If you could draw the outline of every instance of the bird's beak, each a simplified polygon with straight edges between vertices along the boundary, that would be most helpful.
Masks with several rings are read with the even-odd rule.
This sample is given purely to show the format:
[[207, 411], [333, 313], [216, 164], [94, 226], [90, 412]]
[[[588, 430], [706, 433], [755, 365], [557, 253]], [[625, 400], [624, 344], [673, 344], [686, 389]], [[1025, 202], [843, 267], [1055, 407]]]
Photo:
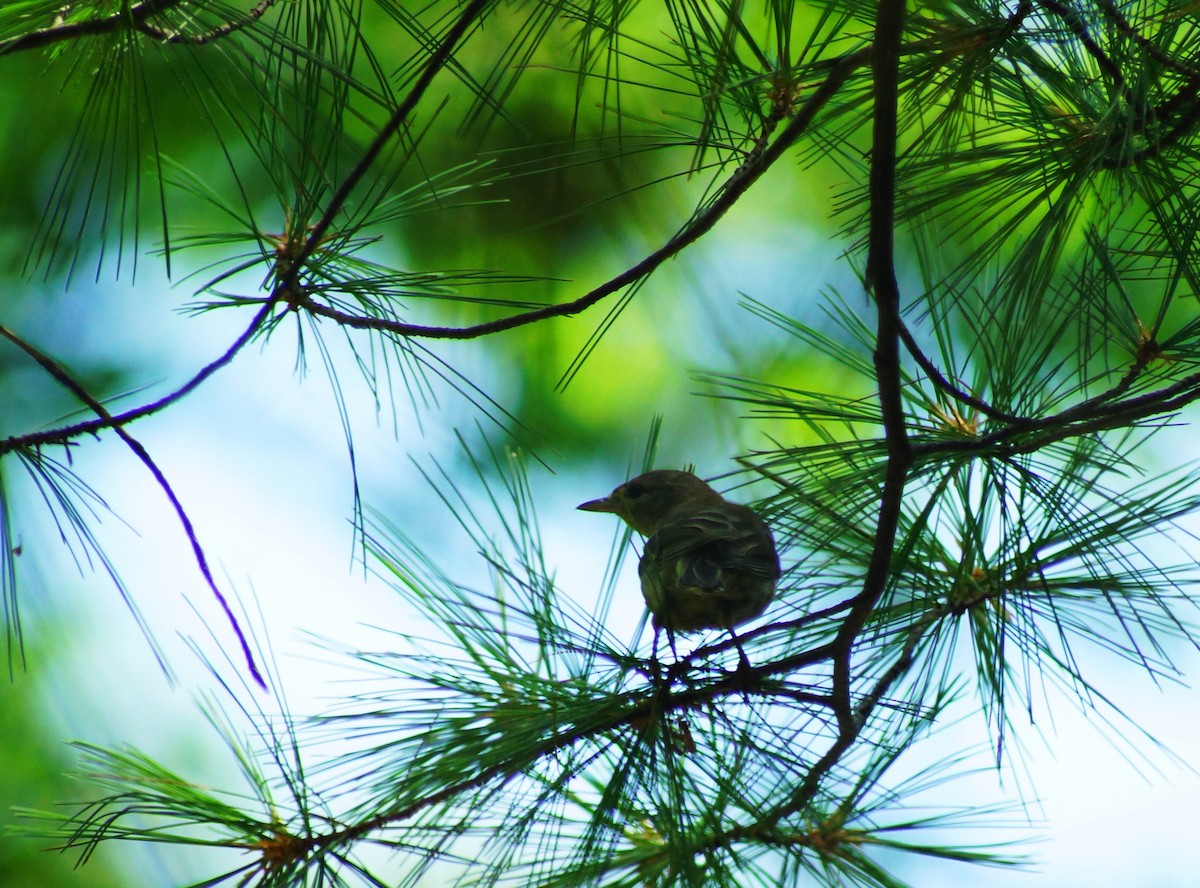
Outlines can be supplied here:
[[576, 509], [586, 511], [612, 513], [617, 513], [617, 507], [610, 497], [605, 497], [580, 504]]

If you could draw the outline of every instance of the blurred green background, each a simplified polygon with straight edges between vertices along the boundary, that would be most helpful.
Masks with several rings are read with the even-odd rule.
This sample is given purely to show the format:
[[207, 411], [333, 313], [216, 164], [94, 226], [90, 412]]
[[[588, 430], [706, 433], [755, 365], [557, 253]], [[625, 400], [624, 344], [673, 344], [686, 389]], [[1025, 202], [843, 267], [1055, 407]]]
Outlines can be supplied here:
[[[420, 475], [435, 462], [466, 477], [458, 433], [520, 450], [531, 467], [549, 553], [556, 555], [562, 586], [586, 602], [599, 583], [614, 528], [572, 511], [576, 503], [604, 494], [636, 466], [655, 416], [663, 416], [658, 466], [694, 465], [706, 477], [736, 470], [735, 456], [756, 448], [812, 443], [805, 425], [776, 417], [748, 417], [742, 404], [717, 397], [713, 374], [867, 397], [859, 381], [743, 307], [749, 299], [838, 335], [825, 318], [830, 293], [869, 315], [849, 250], [854, 240], [831, 215], [847, 188], [846, 157], [780, 163], [702, 242], [665, 266], [626, 302], [619, 294], [584, 313], [470, 342], [416, 342], [410, 363], [386, 364], [365, 337], [319, 328], [288, 320], [185, 401], [132, 427], [174, 482], [223, 581], [266, 629], [296, 712], [317, 711], [334, 699], [345, 666], [312, 646], [308, 632], [350, 644], [379, 642], [364, 626], [403, 627], [412, 617], [356, 567], [350, 519], [356, 498], [401, 522], [447, 565], [469, 559]], [[218, 151], [234, 124], [200, 98], [206, 89], [239, 95], [237, 64], [198, 47], [153, 47], [129, 70], [111, 71], [81, 48], [0, 56], [1, 255], [5, 324], [60, 359], [96, 392], [127, 406], [168, 392], [221, 353], [249, 320], [252, 306], [189, 316], [197, 287], [231, 261], [229, 244], [174, 253], [169, 279], [157, 249], [230, 224], [227, 214], [198, 196], [198, 182], [274, 233], [288, 224], [275, 167], [249, 146]], [[538, 59], [499, 111], [477, 108], [465, 77], [440, 76], [412, 125], [422, 138], [406, 164], [385, 157], [379, 172], [415, 189], [429, 172], [485, 162], [465, 176], [483, 184], [367, 234], [378, 239], [362, 255], [414, 271], [487, 269], [525, 279], [482, 285], [489, 298], [544, 304], [573, 299], [655, 249], [683, 225], [714, 179], [707, 169], [681, 176], [694, 158], [695, 102], [667, 77], [625, 60], [631, 83], [658, 76], [657, 88], [611, 92]], [[24, 653], [4, 687], [0, 800], [46, 810], [92, 790], [62, 777], [74, 760], [65, 738], [136, 745], [220, 786], [237, 773], [190, 699], [210, 682], [180, 632], [216, 658], [234, 642], [198, 576], [177, 524], [150, 478], [111, 434], [62, 454], [103, 499], [100, 539], [180, 680], [172, 687], [97, 556], [76, 540], [62, 546], [34, 487], [10, 461], [3, 468], [18, 558]], [[1067, 826], [1045, 849], [1052, 863], [1022, 885], [1183, 885], [1195, 781], [1176, 799], [1135, 793], [1136, 777], [1092, 730], [1063, 722], [1060, 742], [1028, 752], [1032, 775], [1003, 773], [1004, 786], [1047, 799], [1046, 814]], [[83, 869], [25, 839], [0, 838], [0, 885], [171, 885], [214, 872], [200, 852], [102, 852]], [[12, 348], [0, 349], [4, 437], [81, 415], [71, 397]], [[412, 298], [404, 317], [427, 324], [468, 324], [507, 313], [497, 306]], [[1145, 718], [1195, 752], [1185, 696], [1156, 698]], [[1134, 844], [1103, 839], [1140, 821], [1150, 828], [1156, 860], [1115, 861], [1088, 848]], [[499, 19], [471, 45], [482, 81], [513, 38]], [[261, 264], [220, 284], [220, 291], [253, 297], [267, 269]], [[380, 70], [397, 69], [412, 46], [377, 40]], [[962, 869], [907, 873], [920, 886], [961, 884]], [[360, 145], [381, 114], [369, 107], [347, 130]], [[261, 114], [306, 135], [286, 102]], [[1013, 874], [968, 873], [980, 885], [1010, 885]], [[167, 171], [165, 230], [154, 171]], [[341, 144], [328, 168], [344, 170], [354, 151]], [[394, 27], [376, 9], [363, 31]], [[628, 590], [630, 625], [641, 614], [636, 589]]]

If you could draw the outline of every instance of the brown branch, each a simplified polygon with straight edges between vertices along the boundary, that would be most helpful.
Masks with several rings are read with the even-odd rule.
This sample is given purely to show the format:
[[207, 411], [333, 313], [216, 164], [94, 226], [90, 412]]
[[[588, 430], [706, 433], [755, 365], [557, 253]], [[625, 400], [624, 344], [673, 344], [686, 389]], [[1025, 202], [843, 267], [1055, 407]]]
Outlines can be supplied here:
[[710, 838], [706, 844], [717, 847], [740, 841], [766, 841], [782, 818], [802, 810], [815, 793], [819, 779], [837, 763], [861, 730], [870, 714], [882, 703], [891, 687], [908, 672], [914, 662], [917, 649], [929, 630], [944, 618], [956, 612], [955, 607], [974, 607], [994, 597], [1001, 597], [1004, 591], [982, 592], [968, 600], [957, 605], [944, 604], [931, 608], [911, 625], [905, 633], [905, 640], [894, 661], [884, 671], [872, 687], [853, 707], [857, 726], [849, 743], [841, 735], [820, 760], [811, 768], [802, 785], [801, 792], [793, 793], [786, 803], [750, 825], [732, 828]]
[[[845, 655], [836, 659], [833, 678], [835, 697], [848, 706], [850, 690], [850, 652], [852, 643], [884, 590], [890, 570], [903, 493], [912, 458], [904, 416], [900, 359], [900, 294], [894, 267], [894, 235], [898, 128], [899, 52], [906, 13], [905, 0], [881, 0], [877, 15], [872, 63], [874, 86], [874, 106], [869, 193], [870, 200], [866, 284], [874, 296], [877, 313], [877, 329], [874, 363], [888, 455], [875, 538], [863, 588], [838, 634], [838, 642], [844, 647]], [[856, 731], [857, 719], [842, 723], [843, 732]]]
[[164, 30], [144, 19], [136, 23], [137, 30], [164, 43], [195, 45], [203, 45], [228, 36], [257, 21], [269, 9], [274, 6], [277, 0], [261, 0], [258, 4], [247, 12], [243, 17], [223, 23], [204, 32], [195, 34], [186, 34]]
[[250, 672], [257, 683], [265, 690], [267, 686], [257, 667], [248, 643], [226, 599], [217, 586], [191, 521], [165, 475], [153, 460], [144, 446], [130, 435], [100, 401], [95, 398], [59, 363], [0, 324], [0, 334], [36, 361], [47, 373], [103, 419], [106, 423], [129, 447], [150, 472], [169, 500], [182, 526], [192, 548], [199, 570], [223, 609], [239, 641]]
[[914, 455], [923, 458], [935, 456], [993, 451], [1005, 456], [1020, 453], [1029, 453], [1066, 439], [1132, 425], [1149, 418], [1171, 414], [1200, 399], [1200, 372], [1156, 391], [1115, 403], [1100, 403], [1100, 399], [1070, 408], [1050, 417], [1029, 421], [1017, 427], [1004, 428], [978, 438], [915, 444], [913, 448]]
[[[1179, 91], [1169, 99], [1159, 104], [1154, 110], [1155, 117], [1163, 120], [1163, 127], [1167, 129], [1163, 136], [1152, 139], [1147, 135], [1148, 146], [1114, 156], [1105, 156], [1100, 159], [1100, 167], [1111, 170], [1128, 168], [1158, 157], [1192, 133], [1200, 117], [1200, 101], [1196, 98], [1200, 90], [1200, 77], [1190, 79], [1180, 87]], [[1167, 116], [1179, 114], [1169, 128], [1165, 125]], [[1145, 124], [1141, 124], [1140, 129], [1144, 136]]]
[[[636, 264], [577, 299], [466, 327], [443, 327], [412, 324], [386, 319], [353, 315], [316, 302], [306, 292], [292, 296], [289, 302], [296, 307], [354, 329], [378, 330], [399, 336], [441, 339], [471, 339], [504, 331], [555, 317], [571, 316], [588, 308], [610, 295], [644, 278], [713, 228], [719, 220], [772, 164], [805, 132], [817, 114], [837, 92], [852, 73], [870, 59], [870, 48], [844, 55], [833, 64], [827, 77], [798, 110], [776, 140], [764, 151], [755, 154], [725, 182], [712, 202], [666, 243]], [[293, 272], [297, 271], [302, 258], [293, 263]], [[313, 240], [314, 231], [307, 241], [316, 244]]]
[[1085, 23], [1076, 10], [1055, 0], [1039, 0], [1039, 4], [1061, 19], [1102, 71], [1106, 73], [1116, 87], [1127, 104], [1132, 104], [1131, 94], [1122, 72], [1119, 67], [1096, 42], [1089, 32]]
[[1006, 412], [994, 407], [980, 398], [962, 389], [950, 381], [921, 349], [908, 329], [901, 319], [897, 318], [898, 333], [907, 350], [921, 369], [935, 386], [953, 399], [973, 408], [988, 418], [1003, 421], [1015, 425], [1029, 423], [1027, 419]]
[[0, 456], [18, 447], [35, 447], [50, 444], [68, 444], [71, 439], [84, 435], [97, 433], [107, 428], [124, 425], [157, 412], [174, 403], [193, 391], [217, 371], [231, 362], [241, 349], [253, 339], [274, 308], [274, 303], [268, 301], [259, 311], [244, 332], [217, 358], [205, 366], [181, 387], [153, 401], [107, 418], [99, 414], [96, 419], [35, 433], [7, 438], [0, 442]]
[[[336, 194], [320, 223], [311, 232], [302, 251], [294, 261], [281, 287], [289, 304], [353, 329], [374, 330], [404, 337], [463, 340], [490, 335], [556, 317], [569, 317], [585, 310], [611, 295], [641, 280], [710, 231], [731, 206], [805, 133], [815, 118], [855, 70], [867, 64], [871, 58], [870, 46], [839, 57], [814, 63], [813, 70], [826, 70], [826, 78], [795, 111], [788, 126], [768, 148], [764, 141], [778, 122], [772, 118], [780, 109], [774, 106], [754, 147], [738, 170], [721, 186], [714, 200], [658, 249], [627, 270], [573, 300], [466, 327], [452, 327], [415, 324], [389, 319], [352, 314], [315, 301], [308, 292], [297, 286], [300, 267], [332, 223], [333, 213], [341, 206], [353, 186], [401, 120], [398, 112], [371, 145], [371, 158], [365, 157]], [[1016, 30], [1030, 11], [1030, 0], [1022, 0], [1015, 11], [1005, 22], [1003, 31], [1006, 35]], [[897, 50], [904, 55], [927, 50], [929, 41], [919, 39]], [[418, 97], [411, 93], [402, 108], [413, 108]]]
[[[936, 387], [958, 401], [974, 408], [991, 419], [1006, 423], [1010, 426], [978, 440], [992, 444], [1019, 435], [1023, 432], [1066, 427], [1071, 422], [1103, 420], [1107, 416], [1119, 416], [1131, 408], [1139, 419], [1157, 412], [1168, 412], [1153, 405], [1180, 397], [1180, 406], [1191, 402], [1185, 394], [1200, 384], [1200, 374], [1196, 374], [1163, 389], [1122, 402], [1105, 410], [1100, 409], [1127, 392], [1155, 358], [1162, 354], [1156, 348], [1139, 348], [1131, 364], [1116, 383], [1108, 389], [1051, 416], [1039, 418], [1017, 416], [998, 409], [951, 383], [920, 349], [910, 331], [900, 322], [900, 336], [910, 354]], [[921, 445], [922, 453], [932, 453], [935, 449], [929, 445]]]
[[494, 0], [473, 0], [462, 12], [434, 51], [404, 100], [369, 145], [358, 162], [334, 192], [321, 218], [311, 227], [309, 235], [281, 275], [274, 295], [285, 296], [293, 304], [301, 295], [298, 278], [301, 268], [321, 243], [352, 192], [368, 173], [385, 146], [402, 127], [421, 99], [435, 76], [446, 64], [466, 32]]
[[[377, 830], [401, 823], [429, 808], [446, 802], [463, 793], [477, 789], [492, 781], [506, 782], [524, 772], [534, 762], [581, 741], [622, 727], [642, 725], [649, 719], [677, 710], [687, 710], [725, 695], [742, 695], [748, 692], [769, 696], [773, 694], [822, 706], [832, 705], [828, 697], [786, 687], [777, 689], [748, 686], [744, 675], [733, 671], [702, 687], [691, 687], [664, 695], [659, 687], [631, 708], [588, 725], [577, 725], [548, 737], [521, 754], [486, 769], [473, 777], [458, 782], [392, 811], [388, 811], [338, 830], [300, 840], [304, 853], [360, 839]], [[803, 665], [812, 665], [829, 658], [828, 646], [821, 646], [772, 664], [766, 671], [783, 673]]]
[[791, 811], [802, 810], [817, 795], [821, 782], [859, 738], [871, 708], [852, 704], [852, 655], [856, 639], [887, 585], [899, 524], [903, 494], [912, 457], [903, 410], [900, 358], [900, 295], [894, 267], [894, 242], [900, 47], [906, 15], [905, 0], [879, 0], [871, 58], [874, 100], [869, 194], [870, 198], [866, 284], [874, 297], [877, 313], [877, 330], [874, 361], [888, 456], [873, 547], [862, 586], [829, 648], [832, 654], [832, 707], [837, 720], [838, 735], [783, 804], [760, 819], [758, 827], [769, 829]]
[[922, 351], [907, 327], [900, 321], [899, 334], [909, 353], [921, 369], [935, 386], [953, 399], [973, 408], [989, 418], [1009, 424], [1010, 428], [1007, 433], [1017, 433], [1022, 430], [1059, 426], [1080, 416], [1094, 415], [1096, 408], [1119, 397], [1126, 392], [1141, 375], [1157, 355], [1154, 351], [1140, 349], [1134, 361], [1114, 386], [1051, 417], [1039, 418], [1018, 416], [999, 409], [955, 385], [940, 370]]
[[182, 2], [182, 0], [145, 0], [126, 9], [105, 17], [86, 19], [76, 22], [56, 24], [8, 39], [0, 42], [0, 56], [14, 52], [45, 47], [61, 42], [107, 33], [142, 24], [150, 17]]
[[1098, 0], [1098, 6], [1117, 26], [1120, 31], [1132, 39], [1152, 58], [1164, 66], [1192, 80], [1200, 79], [1200, 70], [1185, 64], [1165, 53], [1156, 46], [1153, 41], [1141, 34], [1120, 11], [1111, 0]]
[[[1169, 56], [1143, 35], [1125, 18], [1111, 0], [1099, 0], [1097, 5], [1122, 34], [1136, 42], [1146, 54], [1165, 67], [1186, 78], [1176, 94], [1153, 109], [1154, 116], [1161, 118], [1175, 114], [1178, 109], [1183, 109], [1178, 119], [1162, 137], [1152, 140], [1148, 146], [1117, 157], [1104, 157], [1100, 165], [1106, 169], [1121, 169], [1155, 158], [1186, 136], [1200, 119], [1200, 103], [1195, 99], [1200, 87], [1200, 71]], [[1134, 98], [1119, 68], [1090, 35], [1085, 24], [1076, 11], [1055, 0], [1039, 0], [1043, 6], [1064, 20], [1088, 53], [1114, 82], [1126, 104], [1135, 108]], [[1143, 121], [1138, 129], [1144, 132], [1147, 125]]]

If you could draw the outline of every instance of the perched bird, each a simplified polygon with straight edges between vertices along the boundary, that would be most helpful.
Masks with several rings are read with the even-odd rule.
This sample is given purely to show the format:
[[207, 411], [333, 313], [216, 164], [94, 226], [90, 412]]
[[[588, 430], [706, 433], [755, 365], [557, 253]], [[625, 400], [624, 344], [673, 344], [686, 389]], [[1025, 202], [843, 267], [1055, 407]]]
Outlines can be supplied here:
[[737, 645], [742, 665], [749, 665], [733, 628], [761, 614], [772, 600], [781, 570], [773, 535], [764, 521], [748, 507], [727, 501], [699, 477], [684, 471], [652, 470], [617, 487], [609, 496], [580, 504], [579, 510], [614, 513], [647, 539], [639, 565], [642, 593], [652, 616], [656, 644], [659, 631], [665, 628], [674, 651], [674, 635], [708, 628], [727, 628]]

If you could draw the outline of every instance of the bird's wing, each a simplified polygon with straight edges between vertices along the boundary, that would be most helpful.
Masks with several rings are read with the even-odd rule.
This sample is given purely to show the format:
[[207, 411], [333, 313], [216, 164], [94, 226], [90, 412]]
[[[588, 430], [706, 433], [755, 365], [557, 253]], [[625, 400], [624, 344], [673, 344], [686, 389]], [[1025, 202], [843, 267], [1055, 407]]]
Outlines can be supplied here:
[[680, 582], [688, 586], [718, 589], [722, 584], [721, 573], [725, 570], [734, 570], [774, 581], [780, 575], [780, 566], [773, 539], [765, 523], [750, 509], [732, 504], [703, 509], [683, 517], [665, 522], [646, 543], [645, 555], [665, 564], [678, 564], [680, 572]]

